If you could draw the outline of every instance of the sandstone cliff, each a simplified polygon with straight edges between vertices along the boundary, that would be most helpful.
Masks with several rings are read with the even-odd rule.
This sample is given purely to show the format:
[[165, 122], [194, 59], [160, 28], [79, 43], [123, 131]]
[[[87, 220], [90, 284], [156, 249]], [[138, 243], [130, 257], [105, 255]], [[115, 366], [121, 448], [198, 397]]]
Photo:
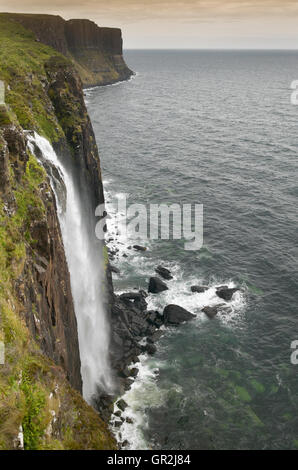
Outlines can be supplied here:
[[47, 15], [13, 14], [8, 14], [7, 17], [16, 22], [33, 31], [38, 41], [52, 47], [64, 55], [72, 59], [85, 87], [110, 84], [119, 81], [128, 79], [132, 75], [132, 71], [127, 67], [123, 58], [122, 39], [121, 30], [116, 28], [101, 28], [91, 21], [78, 19], [66, 21], [59, 16]]
[[90, 190], [95, 205], [103, 201], [103, 195], [99, 159], [91, 124], [84, 104], [81, 80], [72, 61], [52, 48], [37, 41], [34, 34], [7, 15], [0, 15], [0, 79], [5, 82], [6, 94], [5, 105], [0, 107], [0, 340], [5, 343], [5, 364], [0, 366], [0, 449], [20, 448], [31, 449], [114, 449], [116, 445], [107, 427], [93, 408], [86, 403], [80, 395], [81, 387], [80, 364], [77, 330], [68, 271], [54, 197], [47, 175], [26, 145], [26, 133], [33, 130], [44, 136], [63, 154], [66, 161], [70, 159], [76, 163], [90, 184]]

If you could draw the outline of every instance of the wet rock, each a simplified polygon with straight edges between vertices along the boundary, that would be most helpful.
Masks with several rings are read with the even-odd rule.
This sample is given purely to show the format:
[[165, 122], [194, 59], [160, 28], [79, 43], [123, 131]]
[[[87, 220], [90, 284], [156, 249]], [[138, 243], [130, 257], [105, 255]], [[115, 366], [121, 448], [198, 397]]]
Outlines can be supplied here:
[[136, 251], [140, 251], [144, 252], [148, 249], [147, 248], [139, 245], [134, 245], [133, 247]]
[[163, 332], [161, 331], [157, 331], [152, 334], [152, 335], [147, 338], [147, 342], [152, 343], [156, 342], [157, 341], [161, 338], [162, 335], [163, 337]]
[[214, 318], [220, 311], [226, 311], [227, 309], [228, 308], [224, 305], [226, 304], [222, 304], [211, 307], [209, 306], [205, 306], [202, 310], [210, 319]]
[[144, 298], [140, 298], [142, 299], [138, 299], [134, 301], [134, 306], [135, 308], [141, 310], [139, 311], [143, 312], [147, 310], [147, 303]]
[[183, 308], [177, 305], [171, 304], [167, 306], [166, 306], [163, 312], [164, 320], [165, 325], [170, 326], [176, 326], [186, 321], [189, 321], [196, 317], [195, 316], [195, 315], [189, 312]]
[[211, 307], [207, 306], [202, 309], [202, 310], [208, 317], [209, 318], [211, 319], [215, 317], [218, 313], [218, 307]]
[[114, 423], [114, 427], [117, 428], [121, 427], [121, 426], [123, 422], [120, 420], [116, 420]]
[[130, 377], [133, 378], [134, 378], [138, 375], [139, 371], [137, 368], [132, 368], [130, 371]]
[[111, 272], [112, 272], [116, 274], [120, 274], [120, 270], [114, 266], [112, 265], [110, 265], [110, 268]]
[[143, 298], [143, 294], [140, 292], [127, 292], [129, 293], [124, 293], [120, 295], [120, 299], [123, 300], [141, 300]]
[[144, 348], [144, 352], [146, 352], [150, 355], [154, 355], [155, 354], [157, 350], [156, 346], [155, 346], [151, 343], [147, 343], [145, 347]]
[[209, 289], [209, 287], [207, 286], [200, 286], [194, 285], [196, 286], [191, 286], [191, 292], [196, 293], [203, 293]]
[[128, 404], [122, 399], [121, 399], [117, 401], [116, 404], [121, 411], [123, 412], [128, 406]]
[[134, 422], [134, 420], [132, 418], [128, 417], [124, 420], [129, 424], [133, 424]]
[[235, 292], [239, 291], [239, 288], [227, 288], [224, 286], [218, 288], [217, 289], [216, 293], [218, 297], [227, 301], [233, 300], [232, 299], [232, 298]]
[[170, 271], [166, 268], [162, 266], [158, 266], [155, 270], [155, 272], [159, 274], [162, 277], [167, 280], [169, 280], [173, 279], [173, 277]]
[[168, 288], [167, 286], [163, 281], [156, 277], [151, 277], [149, 281], [149, 283], [148, 292], [156, 294], [162, 292], [166, 290], [168, 290]]
[[156, 321], [157, 322], [160, 315], [159, 316], [159, 312], [155, 311], [148, 311], [147, 314], [147, 322], [152, 325], [156, 325]]

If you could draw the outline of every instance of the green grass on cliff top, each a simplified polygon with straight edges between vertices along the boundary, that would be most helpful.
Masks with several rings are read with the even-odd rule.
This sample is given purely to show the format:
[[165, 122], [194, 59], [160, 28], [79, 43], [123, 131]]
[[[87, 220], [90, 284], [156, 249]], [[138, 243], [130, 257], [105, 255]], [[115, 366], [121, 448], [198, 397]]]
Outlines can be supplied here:
[[[6, 87], [6, 93], [5, 100], [12, 112], [10, 116], [11, 122], [15, 118], [24, 129], [35, 130], [52, 141], [58, 140], [62, 135], [62, 130], [55, 116], [51, 101], [48, 96], [45, 89], [47, 81], [45, 69], [45, 64], [50, 58], [57, 57], [57, 59], [65, 61], [65, 65], [69, 64], [69, 60], [51, 48], [37, 41], [33, 33], [23, 27], [18, 23], [10, 18], [8, 14], [0, 14], [0, 80], [4, 80]], [[7, 120], [7, 114], [1, 118]]]

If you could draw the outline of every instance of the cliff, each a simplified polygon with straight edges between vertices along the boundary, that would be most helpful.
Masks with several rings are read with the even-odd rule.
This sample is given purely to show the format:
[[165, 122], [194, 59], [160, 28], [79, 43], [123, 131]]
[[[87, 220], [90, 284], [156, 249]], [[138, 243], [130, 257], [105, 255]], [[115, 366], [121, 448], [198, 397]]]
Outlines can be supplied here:
[[80, 76], [85, 87], [110, 84], [127, 79], [134, 73], [127, 66], [123, 58], [122, 39], [121, 30], [116, 28], [101, 28], [91, 21], [78, 19], [66, 21], [59, 16], [47, 15], [13, 14], [6, 14], [7, 19], [21, 24], [26, 28], [34, 32], [37, 40], [51, 47], [72, 60]]
[[24, 448], [29, 449], [114, 449], [116, 444], [109, 431], [107, 424], [102, 421], [97, 412], [84, 401], [81, 395], [81, 380], [77, 328], [70, 285], [70, 279], [57, 214], [54, 196], [47, 175], [26, 144], [27, 131], [36, 131], [48, 139], [64, 156], [65, 160], [72, 159], [79, 167], [88, 183], [95, 204], [104, 202], [98, 153], [92, 128], [84, 103], [81, 79], [66, 49], [67, 58], [56, 51], [63, 46], [63, 35], [56, 34], [56, 49], [37, 41], [34, 33], [25, 28], [9, 15], [0, 15], [0, 80], [4, 81], [6, 91], [5, 104], [0, 107], [0, 339], [5, 345], [5, 364], [0, 366], [0, 449]]

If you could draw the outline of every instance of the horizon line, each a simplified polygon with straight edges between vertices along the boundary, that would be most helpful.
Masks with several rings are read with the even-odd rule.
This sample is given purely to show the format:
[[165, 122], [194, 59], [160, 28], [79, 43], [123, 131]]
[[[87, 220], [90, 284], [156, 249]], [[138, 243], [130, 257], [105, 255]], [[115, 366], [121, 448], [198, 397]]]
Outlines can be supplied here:
[[260, 52], [265, 51], [270, 52], [279, 51], [298, 52], [298, 47], [294, 48], [150, 48], [146, 47], [142, 48], [132, 47], [127, 48], [123, 48], [123, 52], [130, 51], [232, 51], [230, 52], [237, 51], [243, 51]]

